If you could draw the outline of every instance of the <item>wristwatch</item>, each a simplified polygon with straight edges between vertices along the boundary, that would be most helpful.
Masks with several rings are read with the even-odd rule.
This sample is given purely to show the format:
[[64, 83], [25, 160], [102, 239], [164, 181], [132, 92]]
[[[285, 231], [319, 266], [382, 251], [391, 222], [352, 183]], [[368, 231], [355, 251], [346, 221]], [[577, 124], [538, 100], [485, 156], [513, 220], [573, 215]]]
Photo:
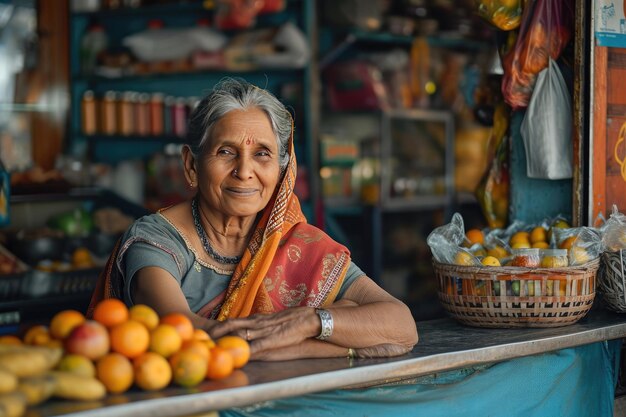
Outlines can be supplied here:
[[333, 330], [333, 319], [331, 314], [328, 310], [322, 309], [315, 309], [316, 313], [319, 315], [321, 323], [321, 332], [316, 338], [320, 340], [325, 340], [329, 338], [332, 334]]

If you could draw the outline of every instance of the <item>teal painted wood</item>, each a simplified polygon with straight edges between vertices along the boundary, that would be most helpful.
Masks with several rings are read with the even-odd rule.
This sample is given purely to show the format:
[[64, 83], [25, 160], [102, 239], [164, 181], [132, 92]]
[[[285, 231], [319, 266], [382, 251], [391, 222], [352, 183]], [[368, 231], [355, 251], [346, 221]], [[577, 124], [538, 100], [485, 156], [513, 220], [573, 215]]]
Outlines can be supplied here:
[[540, 223], [543, 219], [563, 215], [571, 223], [572, 217], [572, 207], [573, 203], [572, 190], [572, 180], [542, 180], [529, 178], [526, 174], [526, 154], [520, 132], [520, 128], [524, 114], [523, 110], [512, 114], [510, 127], [512, 141], [511, 145], [510, 172], [511, 183], [510, 192], [510, 206], [509, 221], [520, 220], [529, 223]]

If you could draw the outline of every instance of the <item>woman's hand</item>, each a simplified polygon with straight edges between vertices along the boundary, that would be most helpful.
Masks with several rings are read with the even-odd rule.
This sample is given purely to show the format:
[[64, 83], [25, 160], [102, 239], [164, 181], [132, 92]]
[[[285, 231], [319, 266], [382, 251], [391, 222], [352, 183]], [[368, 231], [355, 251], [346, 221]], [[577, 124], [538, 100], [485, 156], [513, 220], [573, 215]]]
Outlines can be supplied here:
[[241, 319], [230, 319], [215, 325], [209, 331], [212, 338], [216, 339], [227, 334], [235, 334], [249, 341], [253, 360], [255, 357], [255, 353], [299, 345], [305, 340], [317, 336], [320, 332], [321, 326], [319, 317], [313, 307], [294, 307], [272, 314], [260, 314]]

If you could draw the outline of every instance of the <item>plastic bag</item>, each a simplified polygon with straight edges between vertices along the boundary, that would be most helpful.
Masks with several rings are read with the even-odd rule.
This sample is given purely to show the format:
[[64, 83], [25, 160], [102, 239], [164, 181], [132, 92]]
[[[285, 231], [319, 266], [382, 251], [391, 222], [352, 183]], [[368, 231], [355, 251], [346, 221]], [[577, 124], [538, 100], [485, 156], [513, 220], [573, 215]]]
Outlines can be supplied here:
[[521, 0], [475, 0], [475, 2], [478, 14], [486, 20], [502, 30], [507, 31], [515, 29], [520, 26], [522, 13], [522, 4]]
[[571, 178], [573, 173], [572, 164], [573, 153], [572, 134], [572, 121], [571, 98], [565, 81], [556, 62], [550, 59], [548, 67], [539, 74], [529, 106], [520, 127], [521, 134], [525, 147], [527, 163], [527, 174], [529, 178], [550, 179], [560, 179]]
[[537, 0], [525, 7], [519, 34], [514, 48], [504, 56], [503, 63], [504, 74], [502, 82], [502, 91], [506, 102], [515, 110], [527, 107], [539, 72], [548, 66], [550, 58], [556, 60], [573, 35], [574, 14], [572, 2], [568, 0]]
[[613, 204], [612, 213], [602, 228], [602, 239], [605, 250], [613, 252], [626, 249], [626, 215], [620, 213], [617, 206]]
[[509, 124], [505, 106], [502, 104], [496, 107], [494, 118], [494, 125], [489, 147], [494, 149], [495, 153], [487, 171], [481, 180], [476, 190], [476, 196], [489, 227], [493, 229], [503, 228], [506, 224], [508, 219], [509, 191], [509, 182], [510, 184], [508, 161], [508, 137], [506, 134]]
[[465, 235], [463, 218], [459, 213], [455, 213], [452, 218], [451, 222], [442, 226], [435, 228], [428, 236], [427, 241], [434, 258], [437, 262], [448, 264], [467, 265], [472, 265], [476, 266], [481, 265], [480, 261], [469, 249], [459, 247], [465, 239]]

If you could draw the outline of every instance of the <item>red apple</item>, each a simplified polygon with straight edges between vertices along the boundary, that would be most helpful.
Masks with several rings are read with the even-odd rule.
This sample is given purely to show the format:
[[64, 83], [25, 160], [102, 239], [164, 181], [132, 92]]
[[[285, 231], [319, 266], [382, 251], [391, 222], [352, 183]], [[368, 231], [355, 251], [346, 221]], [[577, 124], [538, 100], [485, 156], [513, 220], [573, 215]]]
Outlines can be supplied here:
[[65, 349], [68, 353], [79, 354], [84, 356], [92, 360], [96, 360], [103, 356], [109, 352], [110, 344], [108, 332], [104, 326], [97, 322], [92, 320], [88, 320], [74, 328], [64, 342]]

